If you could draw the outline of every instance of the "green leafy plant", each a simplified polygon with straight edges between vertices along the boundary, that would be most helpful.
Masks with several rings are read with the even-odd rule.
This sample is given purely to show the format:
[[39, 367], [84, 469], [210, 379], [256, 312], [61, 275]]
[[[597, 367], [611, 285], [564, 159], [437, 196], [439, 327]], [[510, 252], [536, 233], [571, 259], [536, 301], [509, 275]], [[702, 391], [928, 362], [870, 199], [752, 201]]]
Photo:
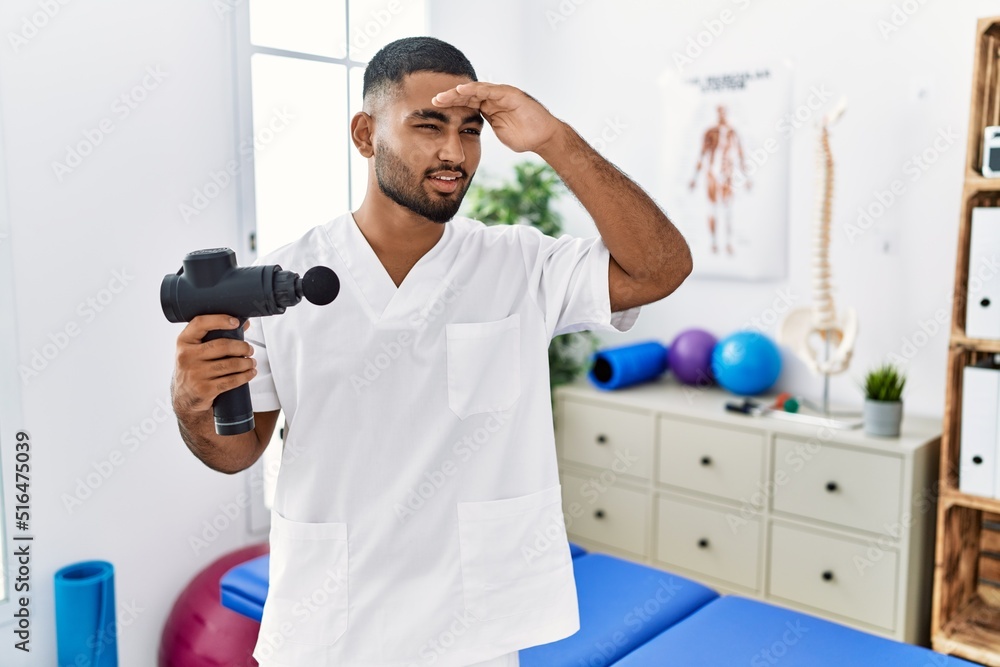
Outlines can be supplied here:
[[906, 377], [899, 368], [890, 363], [885, 363], [871, 370], [865, 376], [862, 387], [865, 397], [870, 400], [888, 402], [893, 402], [901, 400], [902, 392], [906, 381]]
[[[552, 207], [553, 202], [567, 190], [554, 170], [548, 164], [524, 161], [514, 165], [514, 179], [492, 187], [474, 185], [470, 190], [468, 216], [489, 225], [500, 224], [530, 224], [549, 236], [557, 237], [562, 234], [562, 218]], [[552, 340], [548, 351], [551, 388], [571, 382], [589, 369], [590, 361], [600, 342], [592, 332], [582, 331], [557, 336]]]

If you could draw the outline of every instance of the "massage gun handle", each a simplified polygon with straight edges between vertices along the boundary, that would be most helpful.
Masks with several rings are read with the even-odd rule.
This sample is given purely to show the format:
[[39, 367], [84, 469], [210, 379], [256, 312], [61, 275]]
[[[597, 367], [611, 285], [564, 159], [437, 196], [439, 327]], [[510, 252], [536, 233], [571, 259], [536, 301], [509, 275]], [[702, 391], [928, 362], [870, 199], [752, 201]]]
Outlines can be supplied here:
[[[255, 425], [250, 393], [249, 384], [247, 383], [219, 394], [213, 402], [213, 410], [215, 419], [216, 433], [220, 435], [238, 435], [253, 430]], [[243, 327], [247, 318], [239, 318], [239, 326], [233, 329], [227, 329], [210, 331], [202, 338], [203, 342], [221, 338], [228, 338], [241, 341], [245, 339]]]

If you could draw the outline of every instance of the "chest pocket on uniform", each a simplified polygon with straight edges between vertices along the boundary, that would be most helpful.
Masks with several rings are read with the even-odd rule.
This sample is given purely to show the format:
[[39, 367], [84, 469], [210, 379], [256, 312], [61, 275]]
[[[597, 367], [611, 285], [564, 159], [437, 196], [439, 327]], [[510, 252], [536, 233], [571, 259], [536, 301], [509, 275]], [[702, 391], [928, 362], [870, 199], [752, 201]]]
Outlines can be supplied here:
[[521, 382], [520, 365], [520, 326], [519, 313], [500, 320], [474, 323], [446, 323], [448, 403], [451, 410], [462, 420], [474, 414], [507, 410], [519, 399]]

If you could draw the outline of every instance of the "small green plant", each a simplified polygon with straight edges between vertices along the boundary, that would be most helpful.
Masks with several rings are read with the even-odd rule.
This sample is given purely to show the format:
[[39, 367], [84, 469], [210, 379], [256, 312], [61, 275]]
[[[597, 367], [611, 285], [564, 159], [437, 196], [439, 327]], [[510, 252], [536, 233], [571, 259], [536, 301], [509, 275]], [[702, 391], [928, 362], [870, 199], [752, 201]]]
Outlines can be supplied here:
[[865, 397], [870, 400], [888, 402], [900, 401], [907, 377], [894, 365], [890, 363], [885, 363], [871, 370], [866, 374], [862, 387]]
[[[514, 179], [491, 188], [476, 184], [470, 189], [468, 201], [468, 216], [488, 224], [530, 224], [546, 235], [557, 237], [562, 234], [562, 218], [551, 206], [558, 196], [565, 192], [565, 186], [555, 171], [548, 164], [524, 161], [514, 165]], [[548, 350], [551, 388], [571, 382], [589, 369], [590, 361], [599, 344], [599, 339], [588, 330], [556, 336], [552, 341]]]
[[551, 209], [551, 202], [565, 191], [565, 186], [554, 170], [548, 164], [524, 161], [514, 165], [515, 174], [513, 182], [504, 182], [495, 187], [473, 186], [469, 193], [469, 216], [488, 224], [531, 224], [544, 234], [556, 237], [562, 233], [562, 220], [558, 212]]

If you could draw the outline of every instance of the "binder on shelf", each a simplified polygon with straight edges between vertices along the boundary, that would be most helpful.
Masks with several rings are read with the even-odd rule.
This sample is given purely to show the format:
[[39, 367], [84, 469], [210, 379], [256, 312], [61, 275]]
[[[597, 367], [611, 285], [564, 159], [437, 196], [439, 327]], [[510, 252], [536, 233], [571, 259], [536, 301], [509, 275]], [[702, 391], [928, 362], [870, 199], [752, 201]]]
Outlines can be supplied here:
[[1000, 369], [988, 367], [968, 366], [963, 369], [962, 414], [960, 444], [959, 490], [964, 493], [994, 498], [997, 494], [998, 465], [1000, 458], [997, 454], [998, 418], [1000, 403]]
[[969, 259], [967, 284], [968, 296], [966, 306], [966, 335], [971, 338], [986, 339], [1000, 339], [1000, 262], [1000, 207], [977, 207], [972, 210], [969, 250]]

